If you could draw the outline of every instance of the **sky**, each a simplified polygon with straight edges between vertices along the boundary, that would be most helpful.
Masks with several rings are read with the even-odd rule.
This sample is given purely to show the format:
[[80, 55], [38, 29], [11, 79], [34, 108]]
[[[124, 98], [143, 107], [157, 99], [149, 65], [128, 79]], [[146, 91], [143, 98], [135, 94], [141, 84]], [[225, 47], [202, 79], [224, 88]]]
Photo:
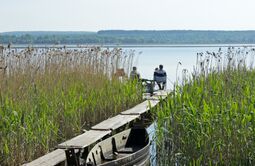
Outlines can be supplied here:
[[0, 0], [0, 32], [19, 31], [93, 31], [114, 29], [135, 30], [255, 30], [255, 14], [254, 10], [255, 0]]

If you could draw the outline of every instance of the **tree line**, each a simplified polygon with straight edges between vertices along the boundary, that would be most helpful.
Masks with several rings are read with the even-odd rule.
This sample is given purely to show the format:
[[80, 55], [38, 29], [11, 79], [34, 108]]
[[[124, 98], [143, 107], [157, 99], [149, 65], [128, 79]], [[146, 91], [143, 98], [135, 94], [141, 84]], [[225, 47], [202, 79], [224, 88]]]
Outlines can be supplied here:
[[51, 31], [37, 32], [16, 32], [0, 33], [0, 43], [5, 44], [11, 43], [14, 44], [255, 44], [255, 31], [205, 31], [183, 30], [150, 31], [136, 30], [129, 31], [121, 30], [102, 30], [104, 31], [92, 32], [55, 32]]

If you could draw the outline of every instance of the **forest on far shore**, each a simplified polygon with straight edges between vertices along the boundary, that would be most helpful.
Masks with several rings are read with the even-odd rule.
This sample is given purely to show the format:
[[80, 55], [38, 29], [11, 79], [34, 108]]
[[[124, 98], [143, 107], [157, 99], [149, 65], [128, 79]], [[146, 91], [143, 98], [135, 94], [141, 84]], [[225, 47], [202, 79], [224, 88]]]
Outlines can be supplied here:
[[122, 45], [129, 44], [139, 45], [153, 44], [157, 45], [158, 44], [255, 44], [255, 31], [207, 31], [185, 30], [161, 30], [157, 31], [151, 30], [103, 30], [98, 32], [74, 31], [30, 31], [8, 32], [0, 33], [0, 44], [6, 44], [10, 43], [15, 44], [117, 44], [115, 45], [122, 44]]

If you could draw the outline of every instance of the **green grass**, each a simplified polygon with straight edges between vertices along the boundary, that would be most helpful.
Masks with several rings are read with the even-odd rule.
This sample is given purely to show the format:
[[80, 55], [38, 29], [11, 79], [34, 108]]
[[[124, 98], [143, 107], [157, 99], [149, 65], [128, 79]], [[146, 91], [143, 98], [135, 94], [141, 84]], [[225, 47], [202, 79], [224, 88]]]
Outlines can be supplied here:
[[124, 68], [127, 73], [132, 64], [131, 59], [134, 55], [124, 53], [118, 49], [109, 50], [98, 48], [76, 50], [41, 50], [29, 49], [22, 52], [14, 52], [6, 50], [2, 60], [7, 67], [5, 74], [1, 73], [0, 94], [0, 165], [18, 165], [32, 160], [42, 155], [51, 150], [59, 143], [81, 133], [83, 129], [88, 129], [93, 125], [126, 109], [134, 105], [142, 100], [142, 95], [135, 83], [126, 80], [122, 81], [112, 75], [119, 68]]
[[162, 165], [253, 165], [255, 162], [255, 84], [255, 71], [251, 66], [247, 68], [247, 61], [248, 55], [253, 60], [254, 51], [247, 48], [237, 49], [230, 48], [224, 57], [221, 51], [216, 54], [211, 53], [203, 54], [202, 58], [199, 57], [197, 70], [193, 72], [191, 78], [184, 78], [182, 85], [176, 85], [172, 93], [162, 107], [155, 112], [157, 119], [158, 127], [157, 138], [159, 146], [158, 151], [158, 164]]

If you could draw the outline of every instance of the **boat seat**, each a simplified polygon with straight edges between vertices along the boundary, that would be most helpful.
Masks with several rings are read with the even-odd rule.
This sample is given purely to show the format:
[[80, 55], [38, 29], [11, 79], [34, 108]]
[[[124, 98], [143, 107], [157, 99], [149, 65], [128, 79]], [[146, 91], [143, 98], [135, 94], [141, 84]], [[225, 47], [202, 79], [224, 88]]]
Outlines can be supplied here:
[[115, 160], [117, 159], [117, 155], [112, 155], [112, 154], [108, 156], [104, 156], [104, 160], [110, 161]]
[[119, 153], [133, 153], [137, 150], [134, 150], [134, 148], [130, 147], [125, 147], [127, 148], [123, 148], [117, 151]]

